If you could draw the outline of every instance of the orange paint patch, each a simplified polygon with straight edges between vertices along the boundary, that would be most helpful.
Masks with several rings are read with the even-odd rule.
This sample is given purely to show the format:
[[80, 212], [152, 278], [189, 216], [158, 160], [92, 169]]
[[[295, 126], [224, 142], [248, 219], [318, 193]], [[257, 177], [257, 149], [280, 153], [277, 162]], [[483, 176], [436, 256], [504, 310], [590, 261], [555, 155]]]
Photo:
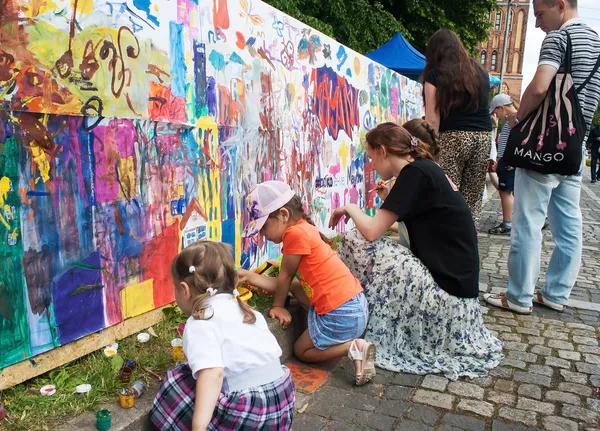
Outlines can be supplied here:
[[312, 393], [316, 391], [320, 387], [328, 380], [329, 376], [328, 372], [322, 369], [300, 364], [289, 363], [285, 365], [290, 369], [296, 388]]

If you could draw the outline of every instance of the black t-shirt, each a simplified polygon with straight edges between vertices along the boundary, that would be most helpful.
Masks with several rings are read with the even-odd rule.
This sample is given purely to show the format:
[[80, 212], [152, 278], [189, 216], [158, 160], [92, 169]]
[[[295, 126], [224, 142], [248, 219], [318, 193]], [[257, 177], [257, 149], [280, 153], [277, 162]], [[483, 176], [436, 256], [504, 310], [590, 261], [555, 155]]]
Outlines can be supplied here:
[[[489, 77], [485, 71], [481, 69], [479, 90], [479, 107], [477, 111], [473, 112], [468, 112], [463, 108], [456, 108], [452, 110], [446, 118], [440, 118], [439, 132], [450, 131], [492, 131], [492, 124], [491, 117], [489, 113], [489, 98], [490, 88]], [[433, 69], [427, 74], [425, 80], [437, 88], [437, 70]], [[465, 93], [464, 107], [468, 106], [468, 95]]]
[[592, 128], [588, 138], [588, 142], [592, 144], [597, 146], [600, 145], [600, 141], [596, 139], [600, 137], [600, 126], [595, 126], [597, 127]]
[[397, 220], [405, 223], [409, 235], [411, 250], [430, 271], [437, 284], [446, 292], [456, 297], [469, 298], [477, 297], [479, 292], [479, 257], [476, 231], [471, 212], [460, 192], [436, 163], [426, 160], [417, 160], [404, 167], [381, 208], [392, 212], [399, 216]]

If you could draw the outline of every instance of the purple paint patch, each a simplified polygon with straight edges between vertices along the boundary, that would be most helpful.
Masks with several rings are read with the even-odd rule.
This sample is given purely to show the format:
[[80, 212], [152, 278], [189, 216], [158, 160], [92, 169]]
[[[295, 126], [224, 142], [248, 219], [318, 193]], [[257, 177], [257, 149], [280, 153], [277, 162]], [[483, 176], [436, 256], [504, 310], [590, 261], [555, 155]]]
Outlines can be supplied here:
[[78, 265], [71, 268], [54, 282], [52, 287], [55, 318], [59, 340], [62, 345], [70, 342], [88, 334], [95, 332], [106, 327], [104, 320], [103, 289], [100, 268], [100, 253], [95, 251]]

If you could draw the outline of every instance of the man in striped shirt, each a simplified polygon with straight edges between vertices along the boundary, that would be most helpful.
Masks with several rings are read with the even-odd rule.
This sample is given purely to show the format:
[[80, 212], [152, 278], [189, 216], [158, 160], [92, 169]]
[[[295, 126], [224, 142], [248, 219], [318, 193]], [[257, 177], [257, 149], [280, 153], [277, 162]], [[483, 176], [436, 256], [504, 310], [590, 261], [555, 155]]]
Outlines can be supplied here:
[[[507, 294], [485, 294], [485, 300], [490, 304], [524, 314], [532, 312], [532, 302], [540, 303], [558, 311], [563, 310], [578, 276], [582, 250], [582, 216], [579, 203], [581, 190], [582, 175], [563, 176], [555, 174], [545, 175], [517, 167], [515, 177], [513, 222], [508, 267], [510, 277]], [[575, 88], [579, 87], [591, 75], [600, 53], [600, 37], [578, 17], [577, 0], [533, 0], [536, 27], [541, 28], [547, 35], [542, 45], [536, 74], [524, 93], [516, 121], [524, 118], [542, 103], [552, 82], [564, 63], [568, 33], [572, 42], [572, 75]], [[542, 235], [541, 230], [547, 212], [550, 219], [550, 226], [556, 246], [553, 252], [546, 275], [546, 283], [540, 291], [535, 291], [540, 265]], [[600, 95], [600, 73], [596, 73], [585, 87], [577, 95], [587, 125], [586, 138]]]

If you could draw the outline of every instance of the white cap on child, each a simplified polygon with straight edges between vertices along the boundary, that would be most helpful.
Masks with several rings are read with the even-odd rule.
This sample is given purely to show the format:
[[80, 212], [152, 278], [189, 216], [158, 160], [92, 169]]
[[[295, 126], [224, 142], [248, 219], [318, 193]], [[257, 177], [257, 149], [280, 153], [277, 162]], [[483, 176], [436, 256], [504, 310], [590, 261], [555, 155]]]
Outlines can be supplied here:
[[505, 94], [499, 94], [494, 97], [490, 103], [490, 115], [493, 114], [495, 109], [502, 106], [511, 105], [513, 102], [512, 98], [509, 95]]
[[296, 195], [286, 183], [279, 181], [266, 181], [256, 186], [246, 198], [246, 209], [249, 214], [249, 224], [244, 228], [243, 237], [249, 237], [255, 235], [261, 230], [271, 213], [279, 209], [289, 202]]

